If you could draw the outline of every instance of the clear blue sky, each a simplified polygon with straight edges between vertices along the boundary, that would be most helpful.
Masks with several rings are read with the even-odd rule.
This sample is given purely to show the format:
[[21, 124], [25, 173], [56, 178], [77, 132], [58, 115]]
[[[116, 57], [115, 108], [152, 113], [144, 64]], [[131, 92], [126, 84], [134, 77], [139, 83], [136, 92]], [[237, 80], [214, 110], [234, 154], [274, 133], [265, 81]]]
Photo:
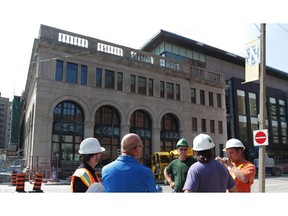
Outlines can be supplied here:
[[14, 94], [20, 96], [25, 87], [34, 38], [38, 37], [40, 24], [43, 24], [92, 37], [133, 48], [139, 48], [162, 29], [181, 35], [244, 57], [245, 44], [259, 36], [259, 23], [267, 23], [266, 30], [266, 61], [267, 65], [283, 71], [288, 72], [288, 23], [286, 6], [284, 0], [274, 0], [272, 5], [265, 5], [260, 1], [253, 1], [243, 0], [238, 2], [229, 0], [207, 1], [180, 0], [176, 1], [168, 0], [148, 0], [144, 1], [126, 0], [105, 0], [101, 1], [85, 0], [80, 1], [72, 0], [52, 0], [48, 1], [38, 0], [15, 0], [13, 1], [1, 1], [0, 5], [1, 11], [0, 15], [1, 31], [0, 37], [1, 47], [0, 91], [2, 96], [12, 99]]

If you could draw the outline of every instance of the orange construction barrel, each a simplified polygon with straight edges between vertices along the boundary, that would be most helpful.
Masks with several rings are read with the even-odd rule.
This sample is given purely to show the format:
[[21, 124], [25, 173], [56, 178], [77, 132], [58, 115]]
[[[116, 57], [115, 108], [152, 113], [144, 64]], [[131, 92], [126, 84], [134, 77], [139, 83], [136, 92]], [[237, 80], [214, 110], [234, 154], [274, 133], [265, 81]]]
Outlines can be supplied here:
[[39, 173], [38, 172], [35, 176], [35, 179], [33, 187], [33, 191], [29, 191], [29, 193], [32, 192], [43, 192], [41, 189], [42, 182], [43, 176], [43, 174]]
[[16, 192], [24, 192], [26, 193], [25, 189], [24, 191], [25, 187], [25, 174], [23, 173], [19, 173], [17, 174], [16, 185]]
[[17, 173], [14, 169], [11, 174], [11, 184], [14, 186], [16, 186]]

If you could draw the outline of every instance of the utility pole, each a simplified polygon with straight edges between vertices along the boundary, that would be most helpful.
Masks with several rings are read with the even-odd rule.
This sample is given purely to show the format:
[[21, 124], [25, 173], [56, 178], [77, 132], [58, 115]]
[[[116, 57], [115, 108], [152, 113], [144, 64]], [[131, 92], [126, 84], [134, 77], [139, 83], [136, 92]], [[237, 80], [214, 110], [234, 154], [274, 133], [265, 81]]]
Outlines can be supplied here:
[[[266, 41], [266, 24], [262, 23], [260, 27], [261, 34], [260, 37], [261, 58], [260, 65], [260, 75], [259, 79], [260, 83], [259, 96], [259, 130], [265, 129], [266, 125], [266, 45], [265, 47]], [[258, 166], [259, 170], [258, 169], [259, 185], [259, 192], [265, 192], [265, 159], [266, 147], [264, 144], [263, 146], [259, 146], [259, 162]]]

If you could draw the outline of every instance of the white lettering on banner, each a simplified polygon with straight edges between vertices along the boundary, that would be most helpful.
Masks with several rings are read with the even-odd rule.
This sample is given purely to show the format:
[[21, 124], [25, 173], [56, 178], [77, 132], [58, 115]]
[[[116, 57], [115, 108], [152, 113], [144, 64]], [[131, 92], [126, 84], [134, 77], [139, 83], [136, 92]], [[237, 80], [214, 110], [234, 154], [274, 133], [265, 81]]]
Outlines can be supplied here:
[[246, 48], [245, 59], [246, 59], [245, 64], [245, 82], [247, 82], [254, 81], [259, 79], [259, 74], [260, 56], [260, 44], [259, 39], [256, 39], [246, 44]]

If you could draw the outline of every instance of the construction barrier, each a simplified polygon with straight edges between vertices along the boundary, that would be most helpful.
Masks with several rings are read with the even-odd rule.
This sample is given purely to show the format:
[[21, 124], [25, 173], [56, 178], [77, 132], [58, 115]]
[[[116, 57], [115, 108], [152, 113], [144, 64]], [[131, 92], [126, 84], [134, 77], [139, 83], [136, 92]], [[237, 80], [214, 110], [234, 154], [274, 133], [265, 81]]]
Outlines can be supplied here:
[[16, 186], [17, 173], [14, 169], [11, 174], [11, 184], [14, 186]]
[[43, 178], [43, 174], [39, 173], [38, 172], [35, 176], [35, 179], [33, 187], [33, 191], [29, 191], [29, 193], [34, 192], [43, 192], [41, 189], [42, 182]]
[[17, 174], [16, 185], [16, 192], [24, 192], [26, 193], [25, 189], [24, 191], [25, 187], [25, 174], [23, 173], [19, 173]]

